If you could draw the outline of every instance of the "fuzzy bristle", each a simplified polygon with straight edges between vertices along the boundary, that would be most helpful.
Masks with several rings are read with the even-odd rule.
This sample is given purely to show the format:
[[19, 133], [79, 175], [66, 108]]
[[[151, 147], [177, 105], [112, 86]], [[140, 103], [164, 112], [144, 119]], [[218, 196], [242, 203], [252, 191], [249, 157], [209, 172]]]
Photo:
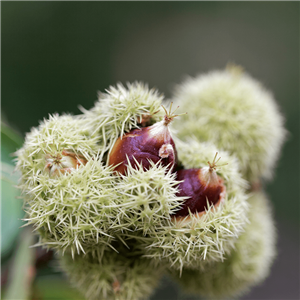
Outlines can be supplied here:
[[139, 300], [146, 299], [152, 294], [160, 279], [164, 270], [162, 267], [158, 268], [154, 267], [150, 260], [139, 257], [135, 257], [131, 258], [126, 255], [112, 251], [104, 251], [104, 253], [98, 256], [93, 256], [89, 254], [85, 255], [76, 255], [73, 260], [71, 255], [66, 253], [62, 257], [60, 254], [59, 259], [62, 270], [66, 272], [72, 284], [89, 300], [103, 299], [110, 300]]
[[117, 139], [125, 133], [128, 132], [132, 129], [140, 127], [139, 123], [143, 118], [146, 115], [150, 125], [162, 119], [162, 114], [157, 112], [159, 112], [163, 96], [159, 94], [157, 90], [153, 89], [149, 89], [148, 85], [138, 82], [133, 83], [128, 83], [126, 87], [119, 83], [115, 87], [111, 86], [105, 93], [99, 93], [99, 98], [94, 107], [90, 110], [86, 110], [82, 109], [83, 113], [83, 117], [90, 128], [92, 134], [97, 134], [103, 153], [109, 151]]
[[198, 294], [205, 298], [220, 299], [235, 297], [245, 294], [253, 286], [264, 280], [268, 275], [276, 253], [275, 248], [276, 235], [269, 201], [263, 193], [255, 193], [249, 199], [249, 222], [245, 228], [245, 232], [243, 232], [236, 242], [233, 250], [225, 255], [224, 262], [218, 262], [207, 264], [202, 264], [198, 270], [184, 269], [181, 278], [172, 270], [172, 276], [184, 289], [188, 294]]
[[[224, 163], [228, 162], [228, 165], [221, 168], [219, 174], [224, 180], [227, 192], [224, 201], [216, 208], [208, 204], [208, 208], [205, 214], [200, 217], [192, 213], [184, 219], [173, 218], [168, 223], [163, 225], [153, 233], [150, 232], [148, 236], [139, 238], [141, 249], [145, 249], [145, 256], [153, 259], [158, 262], [166, 260], [171, 267], [181, 272], [184, 267], [194, 268], [198, 268], [203, 261], [223, 261], [225, 253], [234, 248], [235, 241], [243, 231], [247, 221], [247, 197], [245, 193], [246, 182], [239, 175], [237, 161], [224, 152], [219, 152]], [[177, 141], [179, 155], [179, 159], [184, 166], [188, 168], [202, 167], [206, 165], [208, 158], [212, 157], [216, 152], [216, 148], [212, 145], [206, 144], [202, 144], [196, 141], [184, 144]]]
[[33, 180], [36, 176], [44, 171], [47, 163], [46, 159], [47, 155], [55, 155], [65, 150], [69, 150], [73, 152], [81, 155], [86, 159], [88, 159], [99, 151], [96, 138], [89, 135], [89, 128], [85, 122], [76, 117], [69, 115], [57, 116], [59, 115], [50, 115], [48, 119], [44, 119], [38, 127], [32, 129], [26, 136], [24, 144], [22, 148], [16, 152], [17, 160], [17, 167], [22, 173], [22, 180], [24, 181], [32, 179]]
[[[17, 168], [22, 175], [19, 185], [24, 203], [26, 225], [32, 225], [39, 238], [37, 245], [57, 250], [62, 267], [74, 285], [89, 299], [139, 300], [147, 298], [153, 291], [166, 268], [175, 276], [182, 276], [180, 282], [188, 288], [195, 289], [197, 293], [210, 296], [222, 296], [239, 294], [266, 276], [274, 256], [274, 228], [267, 203], [263, 194], [254, 194], [250, 199], [246, 191], [249, 185], [246, 180], [258, 182], [259, 177], [269, 178], [285, 135], [282, 118], [278, 113], [272, 97], [255, 81], [238, 69], [231, 68], [228, 72], [216, 72], [188, 81], [180, 86], [174, 103], [190, 113], [173, 122], [182, 141], [170, 135], [168, 124], [177, 116], [170, 105], [169, 111], [160, 108], [163, 96], [146, 85], [138, 82], [117, 85], [100, 94], [95, 106], [89, 110], [82, 109], [83, 114], [78, 116], [64, 115], [54, 115], [27, 134], [23, 147], [16, 152]], [[179, 170], [183, 169], [208, 170], [222, 185], [219, 201], [211, 205], [207, 199], [206, 211], [185, 216], [176, 216], [187, 197], [179, 197]], [[142, 145], [147, 145], [149, 152], [142, 147], [131, 148], [132, 141], [119, 148], [115, 156], [119, 161], [109, 165], [114, 145], [132, 135], [132, 130], [162, 136], [164, 141], [155, 148], [152, 139], [142, 139]], [[116, 171], [121, 164], [125, 164], [124, 173]], [[150, 155], [154, 149], [157, 153], [155, 161]], [[216, 152], [222, 159], [221, 164], [217, 164]], [[200, 284], [195, 277], [203, 278]]]
[[[114, 188], [115, 183], [112, 169], [103, 166], [97, 155], [98, 149], [97, 140], [88, 135], [88, 130], [83, 121], [68, 115], [61, 116], [53, 115], [48, 120], [44, 120], [38, 128], [34, 128], [26, 137], [23, 147], [17, 151], [17, 168], [23, 173], [19, 186], [24, 200], [25, 220], [27, 224], [32, 224], [40, 239], [39, 245], [64, 250], [71, 249], [73, 254], [87, 251], [94, 246], [109, 245], [114, 238], [111, 234], [118, 226], [113, 218], [116, 214], [111, 207], [116, 203], [118, 197]], [[60, 157], [68, 151], [78, 154], [80, 159], [84, 159], [85, 163], [79, 164], [68, 172], [52, 176], [47, 167], [49, 155], [53, 157]]]
[[150, 232], [154, 233], [157, 230], [155, 229], [165, 225], [167, 220], [170, 220], [172, 213], [178, 209], [184, 198], [180, 197], [176, 197], [177, 190], [177, 182], [175, 178], [175, 174], [171, 172], [169, 168], [163, 166], [159, 163], [150, 162], [151, 167], [145, 172], [142, 165], [138, 164], [134, 167], [130, 164], [128, 165], [127, 174], [120, 177], [120, 179], [116, 187], [119, 191], [120, 200], [118, 217], [125, 230], [127, 227], [133, 231], [142, 231], [144, 235]]
[[112, 169], [103, 167], [101, 163], [95, 159], [90, 161], [84, 166], [79, 168], [71, 174], [65, 174], [55, 178], [49, 178], [48, 174], [40, 174], [34, 179], [37, 183], [36, 187], [29, 189], [25, 183], [21, 186], [25, 203], [26, 218], [27, 224], [33, 224], [34, 228], [40, 233], [40, 245], [44, 245], [50, 248], [63, 249], [61, 250], [71, 249], [72, 253], [86, 252], [88, 248], [100, 245], [109, 245], [110, 241], [114, 239], [112, 233], [118, 230], [119, 226], [114, 218], [117, 214], [117, 210], [112, 208], [117, 201], [118, 197], [117, 193], [114, 187], [115, 184]]
[[171, 124], [178, 130], [178, 137], [182, 139], [194, 136], [200, 141], [209, 141], [215, 143], [219, 149], [223, 149], [236, 156], [240, 162], [243, 177], [250, 181], [254, 181], [261, 177], [270, 178], [278, 157], [281, 147], [286, 135], [286, 131], [283, 127], [283, 119], [271, 94], [258, 82], [236, 67], [231, 67], [224, 71], [216, 71], [193, 78], [188, 79], [177, 87], [174, 94], [173, 100], [176, 105], [180, 105], [181, 109], [187, 111], [188, 115], [182, 116], [180, 120], [176, 120]]

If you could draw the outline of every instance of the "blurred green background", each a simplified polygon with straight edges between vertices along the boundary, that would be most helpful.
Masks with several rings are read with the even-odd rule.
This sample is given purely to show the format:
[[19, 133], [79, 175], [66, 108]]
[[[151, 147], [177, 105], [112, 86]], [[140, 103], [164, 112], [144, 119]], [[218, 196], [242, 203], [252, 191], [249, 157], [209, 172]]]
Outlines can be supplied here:
[[[90, 109], [97, 97], [97, 90], [102, 91], [119, 81], [124, 83], [128, 81], [141, 80], [155, 86], [168, 97], [171, 93], [174, 84], [178, 83], [187, 75], [194, 75], [216, 69], [222, 69], [229, 62], [240, 64], [255, 78], [261, 81], [274, 95], [286, 120], [289, 137], [283, 149], [274, 180], [265, 185], [274, 206], [274, 214], [278, 230], [278, 257], [267, 280], [242, 299], [299, 299], [299, 181], [299, 2], [2, 2], [1, 6], [2, 98], [2, 120], [9, 124], [23, 136], [42, 119], [55, 112], [79, 113], [78, 105]], [[78, 295], [67, 287], [56, 273], [47, 266], [37, 272], [35, 299], [78, 299]], [[2, 252], [2, 273], [12, 269], [11, 261], [18, 253], [10, 248], [17, 243], [16, 237], [8, 230], [19, 227], [18, 221], [13, 225], [5, 217], [16, 208], [8, 208], [5, 202], [7, 189], [2, 188], [2, 237], [10, 236], [12, 241], [4, 240]], [[2, 159], [7, 167], [14, 165], [7, 153], [17, 150], [21, 142], [11, 128], [6, 131], [2, 125]], [[182, 294], [176, 285], [166, 280], [151, 299], [193, 299]], [[2, 166], [2, 178], [10, 188], [17, 176]], [[14, 216], [20, 218], [19, 200], [13, 195], [11, 206], [17, 206]], [[8, 282], [2, 280], [3, 286]]]

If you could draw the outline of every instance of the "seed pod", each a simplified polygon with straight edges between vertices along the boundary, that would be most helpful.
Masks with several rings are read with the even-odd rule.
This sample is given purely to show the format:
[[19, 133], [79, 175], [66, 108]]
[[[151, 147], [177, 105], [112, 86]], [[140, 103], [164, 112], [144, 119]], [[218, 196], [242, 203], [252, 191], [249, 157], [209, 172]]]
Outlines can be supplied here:
[[70, 173], [81, 165], [85, 165], [88, 161], [83, 156], [79, 154], [75, 154], [74, 152], [64, 150], [60, 152], [62, 153], [56, 153], [56, 155], [53, 155], [49, 153], [46, 154], [45, 157], [47, 163], [44, 169], [48, 169], [50, 177], [53, 177], [58, 176], [65, 173]]
[[[141, 238], [138, 247], [145, 252], [145, 256], [154, 260], [159, 264], [164, 261], [168, 264], [170, 269], [176, 270], [178, 276], [185, 268], [194, 269], [199, 269], [205, 260], [209, 264], [215, 261], [224, 262], [225, 253], [230, 253], [234, 247], [236, 239], [241, 235], [247, 223], [248, 202], [247, 201], [248, 195], [245, 194], [246, 182], [241, 176], [239, 172], [239, 167], [237, 159], [225, 152], [219, 152], [214, 145], [207, 143], [201, 143], [191, 139], [188, 143], [175, 139], [176, 146], [178, 147], [178, 159], [187, 169], [207, 167], [207, 162], [217, 151], [222, 157], [223, 164], [227, 163], [229, 164], [217, 170], [217, 178], [223, 178], [226, 191], [224, 198], [221, 192], [220, 201], [213, 205], [209, 205], [205, 211], [190, 214], [186, 216], [178, 216], [171, 214], [171, 223], [167, 219], [165, 224], [154, 231], [147, 231], [147, 236]], [[177, 186], [179, 189], [179, 182]]]
[[176, 168], [177, 158], [176, 148], [168, 126], [173, 119], [178, 115], [173, 114], [177, 111], [171, 112], [172, 104], [171, 104], [169, 112], [163, 107], [166, 113], [162, 121], [158, 122], [151, 126], [132, 130], [118, 139], [112, 149], [109, 156], [109, 165], [115, 165], [115, 170], [123, 175], [126, 173], [128, 162], [134, 167], [136, 167], [138, 163], [143, 165], [144, 170], [148, 170], [151, 166], [150, 160], [156, 163], [160, 161], [164, 167], [169, 165], [172, 169]]
[[200, 142], [210, 142], [234, 156], [239, 160], [242, 176], [248, 181], [253, 182], [261, 178], [270, 179], [279, 156], [281, 147], [286, 138], [287, 133], [283, 125], [284, 121], [273, 95], [263, 87], [261, 83], [252, 78], [238, 66], [231, 65], [225, 71], [215, 71], [193, 78], [189, 78], [175, 89], [174, 103], [178, 104], [183, 109], [188, 111], [189, 117], [183, 117], [181, 121], [172, 124], [177, 131], [180, 139], [187, 141], [189, 137], [195, 137]]
[[184, 217], [189, 215], [189, 213], [198, 213], [203, 214], [208, 205], [217, 205], [224, 199], [226, 192], [226, 188], [223, 182], [223, 179], [218, 176], [215, 170], [222, 165], [217, 165], [217, 163], [220, 159], [220, 158], [216, 161], [217, 156], [217, 152], [212, 163], [208, 162], [209, 166], [198, 169], [185, 169], [177, 171], [177, 181], [183, 181], [179, 183], [179, 191], [177, 195], [181, 197], [189, 197], [183, 204], [180, 210], [176, 212], [175, 217], [180, 216]]
[[265, 194], [261, 192], [253, 192], [247, 202], [249, 203], [250, 209], [247, 215], [249, 220], [246, 224], [243, 232], [235, 242], [234, 249], [226, 253], [223, 261], [218, 261], [207, 263], [203, 262], [198, 268], [194, 269], [184, 268], [182, 274], [180, 279], [177, 271], [172, 270], [172, 278], [181, 285], [182, 288], [189, 294], [201, 295], [201, 299], [238, 299], [253, 286], [261, 283], [268, 275], [275, 256], [276, 232], [272, 215], [272, 210], [269, 202]]
[[89, 110], [81, 109], [83, 113], [81, 117], [84, 121], [86, 126], [90, 129], [90, 134], [97, 137], [98, 141], [98, 145], [100, 153], [100, 157], [105, 157], [105, 161], [107, 158], [107, 154], [112, 148], [118, 138], [128, 132], [139, 127], [144, 127], [153, 125], [155, 123], [160, 121], [163, 116], [161, 113], [157, 113], [164, 98], [156, 89], [147, 87], [149, 86], [141, 82], [134, 82], [132, 83], [127, 83], [125, 87], [119, 83], [115, 86], [110, 86], [105, 93], [99, 93], [99, 97], [93, 108]]
[[26, 190], [30, 190], [36, 187], [38, 182], [37, 176], [42, 173], [48, 174], [52, 178], [56, 177], [64, 173], [69, 172], [81, 165], [85, 165], [92, 156], [99, 151], [98, 141], [97, 137], [91, 137], [89, 134], [89, 128], [86, 124], [85, 121], [70, 115], [50, 115], [49, 119], [45, 119], [37, 128], [33, 128], [30, 133], [27, 133], [23, 147], [16, 152], [17, 160], [17, 169], [21, 171], [22, 175], [22, 184]]
[[165, 269], [165, 266], [155, 266], [151, 260], [137, 256], [128, 256], [132, 254], [130, 250], [120, 253], [110, 250], [103, 251], [103, 254], [95, 248], [95, 256], [90, 253], [83, 255], [75, 255], [74, 258], [67, 252], [63, 256], [59, 252], [58, 259], [61, 268], [66, 274], [71, 283], [89, 300], [97, 300], [101, 299], [108, 300], [143, 300], [148, 299], [158, 284]]

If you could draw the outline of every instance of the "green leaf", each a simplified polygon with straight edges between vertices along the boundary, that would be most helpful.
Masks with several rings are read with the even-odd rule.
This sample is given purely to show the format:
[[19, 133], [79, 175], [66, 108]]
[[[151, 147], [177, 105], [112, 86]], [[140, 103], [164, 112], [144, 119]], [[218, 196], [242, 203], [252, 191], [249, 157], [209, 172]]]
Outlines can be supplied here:
[[14, 162], [11, 154], [21, 147], [23, 140], [21, 136], [3, 122], [1, 122], [1, 253], [3, 257], [11, 250], [19, 232], [19, 228], [22, 224], [21, 218], [25, 215], [22, 209], [22, 201], [16, 198], [21, 195], [16, 186], [20, 177], [20, 173], [14, 171]]
[[17, 133], [17, 132], [7, 125], [5, 123], [1, 122], [1, 161], [4, 162], [14, 165], [13, 160], [13, 153], [22, 146], [23, 142], [23, 139], [20, 134]]
[[8, 286], [3, 299], [25, 300], [29, 299], [31, 291], [32, 281], [34, 277], [35, 271], [34, 267], [35, 249], [29, 247], [33, 245], [34, 237], [31, 231], [33, 228], [28, 227], [28, 228], [23, 229], [20, 239], [19, 246], [17, 250], [13, 259], [12, 267], [10, 269], [9, 277]]
[[19, 190], [15, 186], [19, 178], [20, 174], [16, 172], [14, 174], [14, 169], [11, 165], [1, 162], [1, 227], [1, 253], [3, 257], [8, 253], [13, 246], [18, 234], [23, 223], [21, 220], [24, 216], [24, 213], [22, 209], [22, 201], [16, 197], [20, 196]]

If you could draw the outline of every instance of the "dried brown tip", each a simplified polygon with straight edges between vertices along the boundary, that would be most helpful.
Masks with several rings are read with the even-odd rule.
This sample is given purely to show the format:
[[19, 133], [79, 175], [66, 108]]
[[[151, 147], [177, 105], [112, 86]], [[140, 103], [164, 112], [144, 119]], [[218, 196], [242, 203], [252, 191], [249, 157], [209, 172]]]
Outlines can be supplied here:
[[171, 101], [170, 107], [168, 112], [167, 109], [162, 105], [163, 110], [164, 108], [165, 113], [164, 120], [164, 124], [167, 126], [175, 117], [180, 116], [186, 114], [187, 114], [187, 112], [185, 113], [179, 114], [175, 114], [175, 113], [179, 107], [178, 105], [177, 108], [172, 112], [173, 101], [172, 103]]
[[114, 294], [115, 293], [118, 293], [120, 290], [121, 286], [120, 282], [116, 279], [113, 283], [112, 285], [113, 289]]
[[212, 170], [216, 171], [217, 168], [223, 166], [228, 165], [228, 163], [225, 163], [220, 165], [216, 164], [220, 161], [221, 157], [220, 157], [216, 160], [218, 153], [217, 151], [214, 157], [213, 161], [211, 164], [209, 161], [207, 162], [210, 168], [210, 171], [214, 171]]

